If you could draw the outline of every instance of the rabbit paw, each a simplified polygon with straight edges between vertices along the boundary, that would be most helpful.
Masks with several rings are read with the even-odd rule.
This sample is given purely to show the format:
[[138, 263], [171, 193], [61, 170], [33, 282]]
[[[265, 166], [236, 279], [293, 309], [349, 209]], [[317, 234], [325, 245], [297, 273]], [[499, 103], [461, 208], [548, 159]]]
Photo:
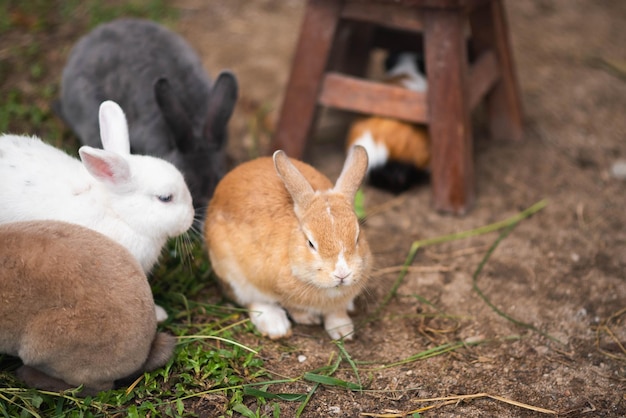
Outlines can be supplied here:
[[252, 322], [261, 334], [270, 338], [271, 339], [277, 339], [291, 336], [291, 324], [284, 309], [274, 304], [258, 303], [253, 303], [248, 306], [250, 318]]
[[324, 315], [324, 326], [330, 337], [334, 340], [342, 339], [347, 340], [352, 340], [354, 329], [353, 323], [345, 311], [343, 312], [336, 312]]
[[322, 323], [322, 319], [319, 313], [313, 312], [309, 310], [301, 309], [297, 309], [291, 308], [289, 310], [289, 314], [294, 321], [299, 324], [312, 325], [319, 325]]
[[161, 323], [168, 319], [168, 315], [164, 308], [158, 305], [155, 305], [155, 311], [156, 315], [157, 323]]

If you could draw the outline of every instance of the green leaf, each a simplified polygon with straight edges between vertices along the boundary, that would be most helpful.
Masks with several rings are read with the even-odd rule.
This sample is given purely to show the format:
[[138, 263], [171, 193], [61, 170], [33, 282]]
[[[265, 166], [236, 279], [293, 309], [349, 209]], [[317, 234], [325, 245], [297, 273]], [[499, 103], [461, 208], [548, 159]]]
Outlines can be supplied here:
[[233, 411], [237, 412], [248, 418], [255, 418], [257, 415], [255, 413], [242, 403], [238, 403], [233, 406]]
[[32, 407], [33, 406], [36, 408], [40, 408], [41, 405], [43, 401], [43, 397], [37, 394], [34, 394], [31, 400]]

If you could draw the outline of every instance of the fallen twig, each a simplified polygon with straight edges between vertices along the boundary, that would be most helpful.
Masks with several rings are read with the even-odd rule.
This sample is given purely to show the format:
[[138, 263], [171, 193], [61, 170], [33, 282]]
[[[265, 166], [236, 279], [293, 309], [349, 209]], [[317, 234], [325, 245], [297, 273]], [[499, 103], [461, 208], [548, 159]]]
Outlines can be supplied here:
[[400, 418], [423, 412], [432, 409], [439, 408], [446, 405], [455, 404], [461, 401], [484, 398], [488, 398], [512, 405], [522, 408], [545, 414], [555, 415], [558, 413], [552, 410], [533, 406], [513, 400], [508, 399], [497, 395], [493, 395], [486, 393], [477, 393], [479, 394], [461, 395], [412, 400], [412, 402], [420, 403], [431, 402], [439, 402], [437, 404], [425, 406], [415, 410], [410, 411], [388, 412], [382, 414], [372, 413], [361, 413], [361, 416], [364, 416], [380, 418]]
[[[621, 341], [617, 337], [610, 326], [612, 321], [616, 321], [622, 315], [626, 314], [626, 308], [622, 308], [622, 309], [613, 314], [597, 328], [596, 335], [596, 346], [599, 351], [606, 356], [619, 361], [626, 361], [626, 349]], [[620, 350], [622, 355], [611, 353], [603, 349], [600, 345], [602, 333], [606, 333], [613, 341]]]

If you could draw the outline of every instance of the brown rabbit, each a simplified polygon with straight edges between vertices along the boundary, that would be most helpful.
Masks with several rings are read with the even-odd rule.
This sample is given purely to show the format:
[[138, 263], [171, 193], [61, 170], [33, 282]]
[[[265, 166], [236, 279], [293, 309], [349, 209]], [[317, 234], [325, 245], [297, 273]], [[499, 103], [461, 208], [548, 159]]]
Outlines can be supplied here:
[[143, 270], [135, 259], [125, 248], [101, 234], [78, 225], [55, 221], [31, 221], [0, 225], [0, 352], [20, 357], [24, 364], [16, 373], [27, 385], [40, 389], [58, 391], [84, 385], [81, 396], [94, 395], [99, 391], [113, 388], [116, 380], [163, 366], [171, 357], [175, 343], [174, 336], [156, 332], [155, 308], [152, 293]]
[[317, 324], [323, 323], [332, 339], [351, 338], [354, 328], [348, 313], [354, 299], [364, 287], [370, 272], [371, 256], [368, 245], [353, 209], [354, 196], [362, 181], [368, 165], [367, 153], [363, 147], [357, 146], [350, 151], [342, 172], [335, 186], [323, 175], [310, 166], [299, 161], [292, 161], [281, 151], [277, 151], [272, 158], [264, 157], [240, 165], [226, 175], [218, 185], [209, 206], [205, 223], [205, 237], [213, 269], [230, 297], [248, 309], [253, 323], [261, 333], [273, 339], [291, 335], [291, 327], [285, 308], [296, 323]]

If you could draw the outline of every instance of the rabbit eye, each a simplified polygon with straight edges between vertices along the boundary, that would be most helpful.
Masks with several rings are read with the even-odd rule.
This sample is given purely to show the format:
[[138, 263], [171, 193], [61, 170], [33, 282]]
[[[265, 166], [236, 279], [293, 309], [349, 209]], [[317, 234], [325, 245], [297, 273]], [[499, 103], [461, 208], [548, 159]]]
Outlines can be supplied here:
[[316, 250], [315, 246], [311, 240], [308, 240], [308, 244], [311, 249], [315, 251], [316, 251]]
[[161, 202], [166, 203], [171, 202], [173, 198], [173, 195], [171, 194], [167, 195], [158, 195], [157, 197]]

